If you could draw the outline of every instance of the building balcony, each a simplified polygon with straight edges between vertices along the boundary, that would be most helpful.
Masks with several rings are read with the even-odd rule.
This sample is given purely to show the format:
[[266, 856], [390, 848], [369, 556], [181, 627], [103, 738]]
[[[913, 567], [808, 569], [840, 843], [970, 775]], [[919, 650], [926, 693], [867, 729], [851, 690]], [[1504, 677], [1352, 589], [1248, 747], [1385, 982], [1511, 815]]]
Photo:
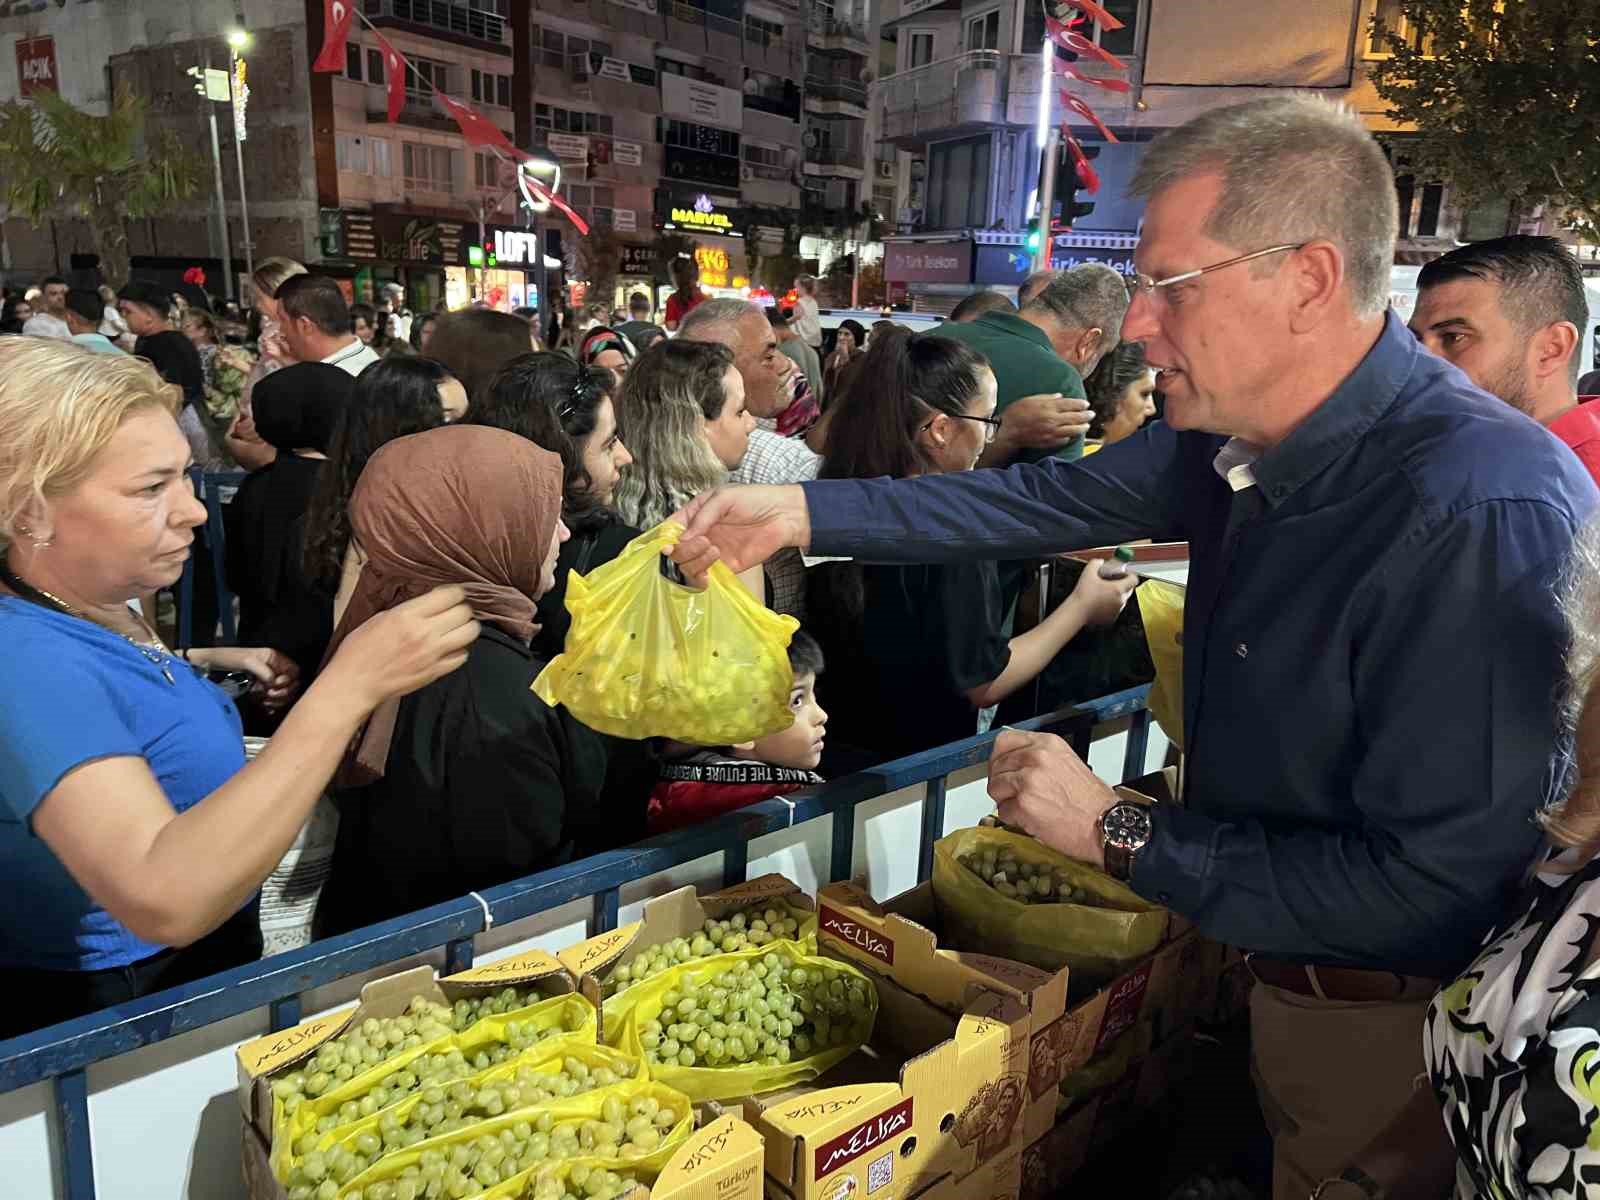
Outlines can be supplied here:
[[817, 5], [809, 14], [807, 33], [808, 45], [816, 50], [842, 52], [866, 56], [870, 52], [865, 23], [843, 20], [834, 16], [832, 10], [823, 5]]
[[508, 23], [505, 16], [494, 10], [509, 4], [496, 4], [494, 0], [475, 0], [471, 4], [444, 0], [363, 0], [362, 12], [378, 26], [393, 23], [426, 35], [443, 35], [456, 39], [467, 39], [507, 53], [510, 49]]
[[807, 175], [820, 177], [862, 179], [865, 171], [865, 156], [863, 146], [822, 146], [804, 150], [803, 172]]
[[[396, 123], [415, 128], [459, 134], [460, 130], [455, 121], [439, 107], [435, 105], [431, 97], [425, 97], [409, 92]], [[387, 103], [382, 99], [382, 93], [377, 93], [376, 99], [368, 102], [374, 106], [367, 109], [367, 121], [369, 125], [388, 123]]]
[[805, 82], [805, 105], [806, 111], [822, 115], [831, 115], [852, 117], [865, 120], [868, 110], [868, 88], [862, 83], [836, 77], [807, 76]]
[[1010, 121], [1007, 113], [1012, 61], [1031, 57], [995, 51], [974, 51], [884, 77], [880, 85], [884, 105], [883, 138], [909, 149], [934, 137], [954, 137], [1010, 124], [1031, 124], [1030, 120]]
[[926, 20], [939, 14], [959, 15], [963, 6], [962, 0], [937, 0], [932, 4], [917, 4], [910, 13], [905, 12], [905, 5], [899, 0], [879, 0], [884, 6], [882, 25], [885, 30], [895, 26], [898, 22], [915, 17]]

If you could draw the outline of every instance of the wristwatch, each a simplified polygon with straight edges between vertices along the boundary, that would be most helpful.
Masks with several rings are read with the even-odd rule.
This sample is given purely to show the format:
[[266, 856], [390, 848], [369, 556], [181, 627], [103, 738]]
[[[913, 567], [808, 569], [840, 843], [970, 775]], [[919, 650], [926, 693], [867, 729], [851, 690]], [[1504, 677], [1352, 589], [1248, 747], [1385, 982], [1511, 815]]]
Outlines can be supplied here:
[[1099, 829], [1102, 839], [1106, 870], [1114, 878], [1126, 882], [1130, 877], [1135, 856], [1149, 842], [1153, 828], [1151, 815], [1147, 805], [1124, 800], [1112, 805], [1099, 819]]

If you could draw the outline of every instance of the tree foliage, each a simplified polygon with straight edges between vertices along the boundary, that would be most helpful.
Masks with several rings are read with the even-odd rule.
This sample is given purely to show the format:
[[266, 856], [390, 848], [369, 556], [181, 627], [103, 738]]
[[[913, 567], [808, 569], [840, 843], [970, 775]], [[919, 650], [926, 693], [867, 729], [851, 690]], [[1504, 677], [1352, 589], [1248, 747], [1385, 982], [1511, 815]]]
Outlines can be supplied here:
[[589, 283], [587, 295], [594, 302], [611, 306], [622, 261], [622, 241], [609, 226], [592, 226], [589, 233], [578, 240], [578, 266], [581, 274]]
[[117, 287], [127, 279], [129, 267], [126, 221], [169, 212], [174, 204], [194, 196], [203, 177], [203, 162], [169, 129], [147, 138], [145, 101], [119, 89], [106, 116], [90, 115], [51, 92], [36, 93], [31, 102], [12, 100], [0, 105], [0, 197], [12, 214], [38, 226], [53, 218], [81, 218], [88, 224], [106, 281]]
[[1600, 239], [1600, 29], [1600, 0], [1397, 0], [1405, 24], [1398, 29], [1377, 27], [1390, 57], [1373, 64], [1373, 82], [1391, 117], [1418, 130], [1416, 139], [1395, 140], [1418, 177], [1443, 179], [1467, 206], [1487, 200], [1509, 201], [1512, 211], [1541, 203], [1551, 204], [1588, 240]]

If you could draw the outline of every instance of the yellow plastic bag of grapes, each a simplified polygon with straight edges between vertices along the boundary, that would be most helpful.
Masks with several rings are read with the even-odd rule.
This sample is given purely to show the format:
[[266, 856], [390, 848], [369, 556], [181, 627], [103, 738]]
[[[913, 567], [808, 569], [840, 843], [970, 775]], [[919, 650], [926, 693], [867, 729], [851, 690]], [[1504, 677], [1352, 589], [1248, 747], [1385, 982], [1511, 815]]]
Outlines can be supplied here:
[[1150, 689], [1148, 705], [1168, 740], [1181, 751], [1184, 743], [1183, 712], [1183, 651], [1182, 638], [1185, 589], [1164, 581], [1146, 579], [1135, 592], [1150, 654], [1155, 670], [1155, 679]]
[[530, 1176], [485, 1192], [478, 1200], [566, 1200], [570, 1196], [587, 1200], [618, 1200], [637, 1188], [649, 1188], [660, 1172], [638, 1169], [610, 1170], [581, 1161], [564, 1162], [532, 1172]]
[[677, 583], [663, 576], [661, 554], [682, 536], [683, 527], [667, 522], [633, 540], [617, 558], [584, 576], [570, 576], [565, 600], [573, 621], [562, 653], [549, 663], [534, 682], [533, 691], [549, 705], [564, 705], [582, 723], [602, 732], [632, 739], [660, 736], [701, 745], [734, 745], [788, 728], [794, 718], [787, 703], [792, 681], [786, 647], [799, 622], [764, 608], [746, 591], [725, 563], [714, 563], [703, 592]]
[[[480, 1199], [522, 1197], [539, 1174], [580, 1164], [595, 1170], [635, 1173], [653, 1179], [694, 1129], [693, 1107], [687, 1097], [661, 1083], [641, 1079], [504, 1114], [386, 1155], [341, 1186], [340, 1200], [379, 1200], [393, 1194], [383, 1186], [410, 1179], [425, 1183], [423, 1171], [431, 1175], [442, 1159], [446, 1169], [458, 1162], [467, 1168], [464, 1173], [482, 1188]], [[594, 1153], [581, 1140], [585, 1125], [593, 1129], [598, 1121], [621, 1125], [624, 1138], [617, 1154]], [[490, 1137], [500, 1144], [500, 1152], [489, 1154], [489, 1170], [482, 1170], [485, 1156], [474, 1151]], [[627, 1127], [642, 1115], [650, 1135]]]
[[[1025, 835], [988, 826], [959, 830], [936, 842], [932, 881], [938, 908], [947, 936], [940, 941], [951, 948], [1009, 958], [1051, 971], [1065, 967], [1092, 980], [1111, 978], [1157, 947], [1166, 929], [1168, 914], [1108, 875], [1058, 853]], [[1092, 904], [1053, 903], [1025, 904], [1001, 894], [957, 859], [973, 850], [1001, 850], [1017, 860], [1062, 871], [1094, 900]]]
[[1149, 1020], [1140, 1022], [1117, 1037], [1089, 1062], [1063, 1079], [1059, 1089], [1062, 1096], [1068, 1103], [1076, 1103], [1089, 1095], [1121, 1080], [1136, 1060], [1148, 1055], [1153, 1045], [1153, 1026]]
[[[730, 1099], [771, 1091], [813, 1079], [855, 1051], [869, 1039], [878, 1009], [877, 989], [866, 975], [842, 961], [805, 955], [792, 941], [769, 945], [758, 957], [741, 952], [699, 960], [671, 969], [629, 990], [635, 1001], [622, 1029], [621, 1048], [643, 1060], [651, 1078], [675, 1087], [695, 1101]], [[787, 1061], [773, 1061], [775, 1052]]]

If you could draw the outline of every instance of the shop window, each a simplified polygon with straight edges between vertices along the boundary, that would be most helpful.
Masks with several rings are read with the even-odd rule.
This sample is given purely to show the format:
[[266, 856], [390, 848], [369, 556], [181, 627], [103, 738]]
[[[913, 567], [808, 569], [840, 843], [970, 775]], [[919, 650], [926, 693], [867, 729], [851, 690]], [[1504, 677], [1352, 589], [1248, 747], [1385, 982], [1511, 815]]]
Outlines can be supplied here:
[[982, 136], [933, 146], [929, 156], [927, 223], [930, 228], [981, 227], [987, 223], [990, 188], [990, 137]]

